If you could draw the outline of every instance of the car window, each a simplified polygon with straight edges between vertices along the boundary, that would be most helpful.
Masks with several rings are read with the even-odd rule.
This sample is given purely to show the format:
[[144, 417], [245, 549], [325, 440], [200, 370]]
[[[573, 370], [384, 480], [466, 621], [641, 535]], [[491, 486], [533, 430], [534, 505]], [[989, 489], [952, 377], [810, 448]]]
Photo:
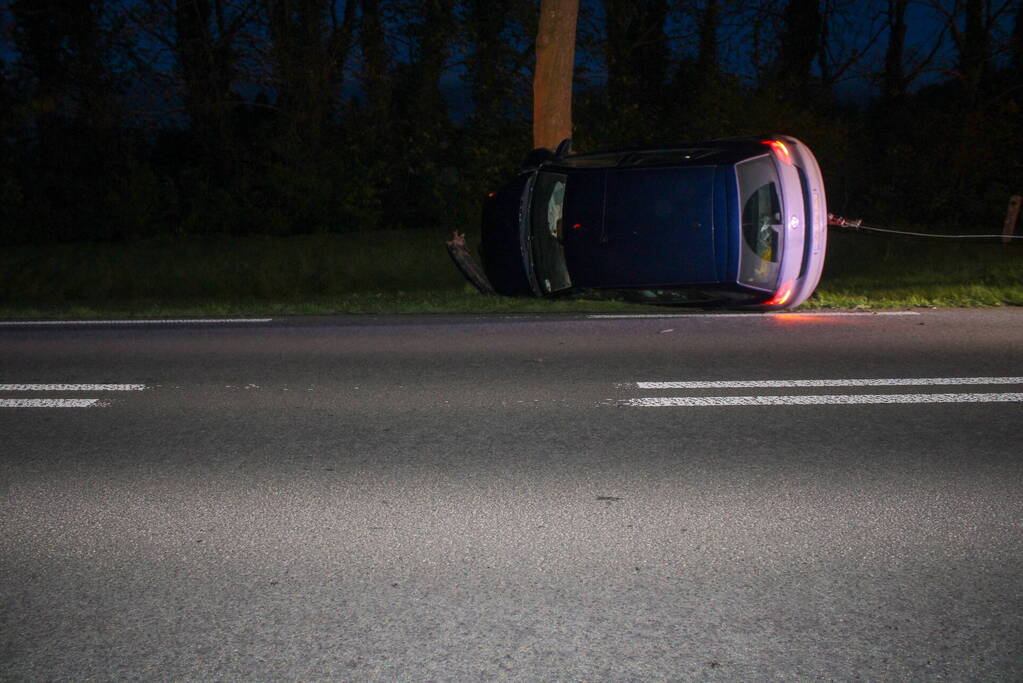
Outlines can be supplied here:
[[737, 164], [737, 172], [741, 212], [740, 283], [771, 290], [777, 283], [780, 253], [783, 245], [782, 214], [778, 190], [778, 175], [769, 155]]
[[654, 150], [632, 153], [625, 156], [618, 162], [618, 166], [656, 166], [677, 164], [706, 158], [718, 152], [718, 150], [701, 148], [699, 149], [682, 149]]
[[583, 155], [570, 156], [557, 161], [558, 165], [573, 168], [609, 168], [617, 165], [627, 153], [625, 152], [610, 152], [608, 153], [598, 153]]
[[633, 151], [623, 151], [570, 156], [557, 162], [559, 166], [578, 168], [605, 168], [633, 166], [657, 166], [683, 164], [692, 161], [705, 158], [718, 153], [720, 150], [709, 148], [676, 148]]
[[530, 228], [532, 255], [537, 281], [544, 293], [551, 293], [571, 287], [572, 283], [566, 266], [563, 247], [563, 219], [566, 189], [568, 179], [565, 174], [546, 172], [540, 172], [534, 186], [530, 216]]

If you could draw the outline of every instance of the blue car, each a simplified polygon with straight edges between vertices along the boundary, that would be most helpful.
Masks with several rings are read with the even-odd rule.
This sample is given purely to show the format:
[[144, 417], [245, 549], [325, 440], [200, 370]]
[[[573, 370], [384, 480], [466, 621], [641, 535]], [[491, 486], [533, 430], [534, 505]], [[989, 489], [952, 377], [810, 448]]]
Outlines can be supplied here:
[[535, 150], [518, 176], [489, 197], [484, 208], [480, 253], [485, 274], [496, 292], [507, 295], [547, 297], [594, 290], [615, 290], [659, 301], [774, 310], [796, 307], [812, 294], [819, 280], [825, 256], [827, 211], [823, 181], [817, 161], [806, 145], [789, 136], [714, 141], [658, 148], [572, 155], [568, 140], [555, 152]]

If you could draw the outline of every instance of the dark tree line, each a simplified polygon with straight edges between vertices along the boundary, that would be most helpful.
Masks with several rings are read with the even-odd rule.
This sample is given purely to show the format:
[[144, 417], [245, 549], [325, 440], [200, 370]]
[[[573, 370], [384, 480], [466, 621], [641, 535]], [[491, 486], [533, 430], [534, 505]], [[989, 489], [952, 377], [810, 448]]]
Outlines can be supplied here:
[[[6, 0], [2, 5], [3, 48], [0, 56], [0, 243], [160, 237], [187, 234], [283, 234], [400, 228], [463, 228], [476, 222], [480, 198], [513, 171], [531, 145], [531, 104], [539, 0]], [[1011, 0], [582, 0], [578, 21], [574, 121], [576, 150], [785, 131], [805, 139], [822, 159], [833, 208], [878, 220], [992, 229], [1008, 196], [1023, 190], [1023, 1]]]

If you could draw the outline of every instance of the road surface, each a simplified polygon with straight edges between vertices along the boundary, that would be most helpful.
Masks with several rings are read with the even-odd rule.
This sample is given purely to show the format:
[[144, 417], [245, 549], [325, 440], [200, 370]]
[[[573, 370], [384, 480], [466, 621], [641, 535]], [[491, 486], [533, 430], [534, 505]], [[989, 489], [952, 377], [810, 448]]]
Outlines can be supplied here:
[[894, 312], [890, 315], [700, 315], [681, 317], [345, 317], [194, 323], [0, 326], [0, 680], [812, 680], [1021, 680], [1023, 671], [1023, 309]]

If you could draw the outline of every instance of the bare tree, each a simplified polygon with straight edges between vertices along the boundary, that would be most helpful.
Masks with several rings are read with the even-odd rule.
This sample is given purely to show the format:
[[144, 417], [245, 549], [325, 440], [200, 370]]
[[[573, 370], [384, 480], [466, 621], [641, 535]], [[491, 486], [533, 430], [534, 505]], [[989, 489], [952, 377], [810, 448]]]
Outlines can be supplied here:
[[463, 0], [464, 23], [468, 52], [465, 60], [473, 99], [473, 121], [482, 125], [502, 119], [521, 107], [523, 101], [526, 68], [534, 57], [531, 37], [535, 34], [535, 7], [531, 0]]
[[782, 29], [779, 37], [778, 64], [780, 75], [798, 89], [806, 90], [811, 80], [812, 66], [820, 51], [823, 43], [822, 36], [824, 25], [819, 0], [788, 0], [782, 14]]
[[385, 34], [383, 11], [380, 0], [361, 0], [362, 9], [359, 36], [359, 43], [362, 59], [359, 76], [369, 112], [375, 117], [386, 116], [390, 105], [392, 69], [391, 57], [388, 47]]
[[311, 144], [317, 145], [332, 112], [345, 63], [350, 53], [358, 0], [346, 0], [342, 19], [337, 18], [332, 0], [263, 0], [265, 17], [271, 42], [279, 105], [295, 132]]
[[603, 0], [606, 18], [607, 36], [605, 54], [607, 64], [608, 96], [612, 104], [613, 117], [622, 124], [630, 127], [641, 121], [651, 121], [656, 117], [668, 71], [668, 49], [665, 25], [668, 14], [668, 0]]
[[14, 40], [23, 64], [33, 76], [33, 94], [38, 112], [65, 118], [91, 129], [108, 131], [116, 127], [123, 112], [119, 98], [119, 86], [113, 67], [114, 47], [119, 36], [119, 18], [114, 10], [101, 0], [14, 0], [9, 6], [14, 22], [13, 28]]
[[[269, 87], [261, 71], [254, 68], [253, 58], [257, 52], [252, 43], [265, 43], [265, 33], [255, 24], [260, 10], [260, 0], [123, 0], [129, 20], [125, 31], [135, 39], [132, 61], [135, 94], [144, 93], [146, 108], [132, 113], [159, 125], [170, 113], [187, 115], [190, 129], [204, 142], [214, 147], [225, 147], [232, 137], [231, 118], [242, 98], [237, 94], [240, 82]], [[256, 34], [260, 35], [260, 41], [253, 40]]]
[[1018, 11], [1019, 0], [929, 0], [928, 5], [945, 19], [945, 28], [951, 36], [956, 53], [956, 62], [950, 68], [951, 74], [960, 81], [967, 97], [975, 103], [984, 96], [992, 70], [995, 54], [995, 36], [1013, 11]]
[[1023, 2], [1020, 2], [1015, 12], [1012, 39], [1012, 59], [1011, 63], [1014, 71], [1018, 77], [1023, 78]]
[[405, 11], [410, 48], [409, 74], [411, 81], [405, 84], [409, 91], [416, 106], [429, 110], [428, 114], [438, 120], [447, 116], [446, 107], [441, 91], [441, 79], [448, 66], [457, 27], [454, 12], [455, 0], [417, 0]]
[[780, 88], [785, 92], [810, 96], [812, 100], [829, 101], [836, 86], [848, 79], [868, 73], [867, 59], [886, 30], [877, 1], [863, 2], [859, 0], [748, 0], [724, 5], [734, 5], [731, 12], [746, 30], [745, 45], [731, 52], [747, 56], [760, 84]]
[[910, 41], [910, 24], [909, 9], [917, 4], [911, 0], [885, 0], [880, 12], [882, 34], [887, 36], [883, 63], [867, 67], [875, 70], [866, 76], [878, 80], [882, 105], [897, 104], [905, 99], [913, 83], [926, 73], [932, 70], [938, 57], [947, 46], [948, 23], [938, 23], [939, 30], [931, 32], [925, 39], [917, 38], [915, 43]]
[[909, 0], [888, 0], [886, 10], [885, 17], [888, 30], [888, 41], [885, 54], [885, 60], [882, 81], [882, 97], [885, 102], [892, 103], [901, 101], [906, 94], [907, 82], [905, 70], [905, 45], [907, 28], [906, 15]]
[[698, 23], [698, 41], [697, 70], [701, 79], [706, 81], [719, 71], [719, 30], [721, 19], [721, 6], [719, 0], [707, 0], [703, 9], [699, 12]]
[[184, 104], [194, 132], [201, 138], [218, 147], [231, 137], [229, 119], [234, 97], [232, 90], [236, 77], [236, 55], [234, 43], [238, 32], [248, 19], [246, 11], [231, 11], [222, 0], [174, 0], [173, 12], [175, 33], [173, 47], [182, 86]]
[[964, 27], [961, 31], [957, 24], [953, 22], [953, 36], [959, 55], [959, 72], [968, 92], [972, 95], [978, 94], [987, 77], [990, 66], [991, 36], [985, 10], [987, 9], [985, 0], [965, 0], [963, 11], [965, 15]]

